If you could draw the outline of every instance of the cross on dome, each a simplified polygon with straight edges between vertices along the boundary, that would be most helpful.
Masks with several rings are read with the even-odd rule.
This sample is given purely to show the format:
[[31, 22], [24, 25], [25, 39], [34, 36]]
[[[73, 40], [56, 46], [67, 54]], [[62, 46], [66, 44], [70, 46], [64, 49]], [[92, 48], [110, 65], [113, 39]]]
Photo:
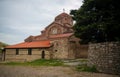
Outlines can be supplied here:
[[65, 9], [63, 7], [63, 11], [65, 14]]

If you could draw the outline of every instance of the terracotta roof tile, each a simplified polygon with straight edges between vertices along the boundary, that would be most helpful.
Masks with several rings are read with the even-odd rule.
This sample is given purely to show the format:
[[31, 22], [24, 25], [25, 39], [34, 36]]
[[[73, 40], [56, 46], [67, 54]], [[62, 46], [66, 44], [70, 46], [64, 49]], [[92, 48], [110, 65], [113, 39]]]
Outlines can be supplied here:
[[46, 41], [39, 41], [29, 42], [25, 42], [14, 45], [8, 46], [5, 48], [37, 48], [46, 47], [50, 47], [51, 45], [50, 46], [50, 41], [48, 40]]

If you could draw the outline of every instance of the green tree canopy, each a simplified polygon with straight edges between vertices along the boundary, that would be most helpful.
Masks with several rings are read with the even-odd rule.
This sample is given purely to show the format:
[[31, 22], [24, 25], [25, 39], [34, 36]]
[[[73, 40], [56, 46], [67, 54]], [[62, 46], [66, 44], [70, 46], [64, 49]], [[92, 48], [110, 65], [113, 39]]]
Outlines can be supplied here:
[[6, 47], [7, 46], [9, 45], [2, 42], [0, 42], [0, 54], [2, 52], [2, 48]]
[[83, 5], [77, 10], [71, 10], [71, 13], [70, 13], [73, 17], [73, 18], [76, 22], [73, 28], [74, 28], [75, 32], [75, 36], [80, 38], [81, 39], [81, 43], [96, 42], [114, 41], [119, 41], [120, 39], [120, 34], [119, 36], [120, 32], [120, 5], [118, 0], [84, 0], [83, 3]]

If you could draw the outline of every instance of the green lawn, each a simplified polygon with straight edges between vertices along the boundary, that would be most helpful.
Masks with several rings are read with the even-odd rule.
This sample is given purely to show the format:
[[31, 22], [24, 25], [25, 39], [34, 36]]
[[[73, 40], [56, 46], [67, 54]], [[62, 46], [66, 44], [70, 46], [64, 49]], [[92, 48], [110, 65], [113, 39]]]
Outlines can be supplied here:
[[30, 66], [60, 66], [64, 65], [62, 61], [58, 60], [51, 60], [41, 59], [37, 59], [39, 60], [35, 60], [30, 62], [22, 62], [24, 63], [20, 62], [12, 62], [0, 63], [2, 65], [17, 65]]

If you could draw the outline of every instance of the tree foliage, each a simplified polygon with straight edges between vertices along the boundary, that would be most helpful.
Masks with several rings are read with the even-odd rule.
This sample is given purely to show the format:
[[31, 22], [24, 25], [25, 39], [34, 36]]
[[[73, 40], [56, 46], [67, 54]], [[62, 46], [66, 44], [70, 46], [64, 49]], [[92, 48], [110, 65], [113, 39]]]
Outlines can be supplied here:
[[83, 5], [77, 10], [71, 10], [71, 13], [70, 13], [73, 17], [73, 18], [76, 22], [73, 28], [74, 28], [75, 32], [75, 36], [80, 38], [81, 39], [81, 43], [96, 42], [114, 41], [119, 41], [120, 39], [120, 34], [119, 36], [120, 30], [120, 5], [118, 1], [118, 0], [89, 0], [84, 0], [83, 3]]
[[9, 45], [2, 42], [0, 42], [0, 53], [1, 53], [4, 47], [8, 46]]

